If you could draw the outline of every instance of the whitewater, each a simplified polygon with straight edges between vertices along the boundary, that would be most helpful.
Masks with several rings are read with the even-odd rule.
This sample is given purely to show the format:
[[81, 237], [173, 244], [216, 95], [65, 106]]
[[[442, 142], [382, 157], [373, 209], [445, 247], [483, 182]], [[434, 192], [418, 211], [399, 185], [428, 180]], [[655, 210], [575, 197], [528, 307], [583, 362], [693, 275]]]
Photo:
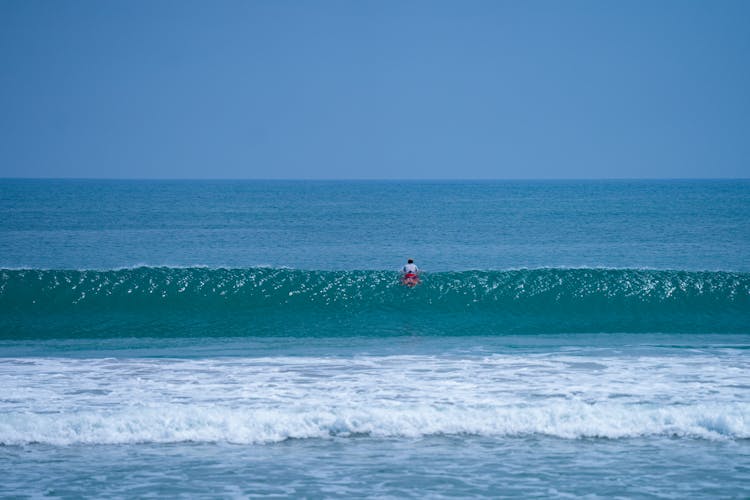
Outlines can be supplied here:
[[209, 359], [74, 359], [39, 358], [5, 359], [0, 366], [0, 382], [11, 389], [3, 400], [4, 416], [0, 429], [0, 442], [7, 445], [41, 443], [57, 445], [204, 442], [260, 444], [296, 439], [368, 436], [414, 438], [437, 435], [521, 436], [538, 434], [566, 439], [655, 436], [709, 439], [745, 439], [750, 437], [750, 401], [737, 395], [750, 392], [750, 371], [739, 354], [727, 348], [677, 357], [654, 354], [637, 357], [587, 352], [517, 356], [502, 353], [488, 356], [445, 355], [360, 355], [353, 357], [293, 357]]
[[[746, 181], [397, 182], [62, 181], [0, 180], [0, 466], [5, 471], [0, 496], [104, 497], [167, 496], [244, 498], [254, 496], [339, 497], [567, 497], [732, 498], [750, 495], [750, 184]], [[402, 287], [396, 270], [410, 256], [425, 270], [419, 287]]]

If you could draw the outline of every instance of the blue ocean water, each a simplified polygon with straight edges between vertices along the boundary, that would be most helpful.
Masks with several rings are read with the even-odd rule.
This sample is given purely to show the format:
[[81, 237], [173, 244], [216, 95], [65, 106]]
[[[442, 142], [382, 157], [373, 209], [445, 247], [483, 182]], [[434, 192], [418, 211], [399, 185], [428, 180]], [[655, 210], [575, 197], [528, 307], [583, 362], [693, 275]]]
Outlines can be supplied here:
[[[445, 497], [746, 497], [750, 488], [750, 181], [355, 182], [0, 180], [0, 466], [5, 472], [0, 496], [172, 496]], [[424, 270], [420, 286], [401, 287], [397, 270], [409, 256]]]

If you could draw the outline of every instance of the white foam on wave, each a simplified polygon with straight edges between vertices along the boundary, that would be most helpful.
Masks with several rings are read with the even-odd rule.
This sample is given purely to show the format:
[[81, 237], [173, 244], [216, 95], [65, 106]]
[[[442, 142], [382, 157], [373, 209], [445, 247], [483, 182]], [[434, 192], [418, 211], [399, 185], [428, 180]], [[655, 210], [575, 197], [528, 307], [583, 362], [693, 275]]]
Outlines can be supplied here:
[[518, 436], [539, 434], [568, 439], [595, 437], [616, 439], [643, 436], [669, 436], [711, 439], [750, 439], [750, 367], [742, 351], [728, 350], [707, 353], [697, 352], [679, 356], [581, 356], [558, 354], [475, 356], [361, 356], [350, 358], [298, 357], [183, 359], [85, 359], [39, 358], [0, 359], [0, 387], [6, 388], [0, 398], [0, 444], [48, 443], [56, 445], [87, 444], [201, 442], [270, 443], [287, 439], [326, 438], [334, 436], [416, 437], [434, 435]]
[[250, 409], [170, 405], [133, 408], [112, 412], [83, 411], [70, 414], [5, 414], [0, 421], [0, 442], [6, 445], [41, 443], [56, 445], [197, 442], [224, 442], [248, 444], [266, 444], [290, 439], [323, 438], [338, 436], [408, 437], [412, 438], [433, 435], [519, 436], [537, 434], [569, 439], [582, 438], [623, 438], [648, 436], [692, 437], [709, 439], [750, 438], [750, 405], [746, 404], [662, 408], [630, 407], [623, 405], [591, 405], [577, 401], [532, 407], [511, 407], [477, 408], [434, 406], [402, 406], [359, 408], [349, 406], [325, 407]]

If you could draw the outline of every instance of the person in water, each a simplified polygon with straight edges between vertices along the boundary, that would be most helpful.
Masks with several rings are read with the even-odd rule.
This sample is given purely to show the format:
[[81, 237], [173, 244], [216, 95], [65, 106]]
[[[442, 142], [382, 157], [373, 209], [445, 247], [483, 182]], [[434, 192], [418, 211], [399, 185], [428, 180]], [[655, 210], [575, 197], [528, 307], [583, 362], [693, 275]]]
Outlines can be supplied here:
[[407, 286], [412, 287], [419, 284], [420, 280], [418, 275], [419, 269], [412, 259], [408, 259], [408, 263], [403, 266], [402, 271], [403, 274], [402, 279], [402, 283]]
[[405, 274], [417, 274], [419, 273], [419, 269], [412, 259], [408, 259], [407, 264], [403, 265], [402, 272]]

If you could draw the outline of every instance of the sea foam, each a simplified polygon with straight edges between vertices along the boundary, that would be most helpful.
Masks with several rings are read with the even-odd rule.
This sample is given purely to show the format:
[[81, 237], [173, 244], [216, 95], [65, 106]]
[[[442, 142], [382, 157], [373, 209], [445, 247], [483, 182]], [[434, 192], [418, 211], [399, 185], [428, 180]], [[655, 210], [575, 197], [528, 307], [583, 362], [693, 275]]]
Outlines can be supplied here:
[[645, 436], [689, 437], [711, 439], [741, 439], [750, 437], [750, 403], [708, 404], [684, 407], [655, 407], [614, 404], [590, 404], [579, 402], [557, 402], [525, 407], [472, 407], [429, 405], [398, 405], [363, 408], [350, 406], [254, 409], [229, 408], [220, 406], [162, 405], [102, 412], [85, 411], [62, 414], [4, 414], [0, 421], [0, 443], [7, 445], [43, 443], [52, 445], [199, 442], [224, 442], [250, 444], [264, 444], [293, 439], [370, 436], [413, 438], [434, 435], [518, 436], [538, 434], [568, 439], [583, 438], [627, 438]]
[[0, 403], [0, 443], [7, 445], [35, 443], [70, 444], [205, 442], [270, 443], [290, 439], [345, 437], [414, 437], [442, 435], [521, 436], [538, 434], [568, 439], [655, 436], [731, 439], [750, 439], [750, 369], [737, 351], [727, 350], [714, 353], [688, 353], [681, 357], [644, 356], [503, 355], [467, 357], [424, 355], [394, 356], [360, 356], [352, 358], [303, 357], [176, 359], [94, 359], [26, 358], [0, 360], [0, 386], [8, 388]]

